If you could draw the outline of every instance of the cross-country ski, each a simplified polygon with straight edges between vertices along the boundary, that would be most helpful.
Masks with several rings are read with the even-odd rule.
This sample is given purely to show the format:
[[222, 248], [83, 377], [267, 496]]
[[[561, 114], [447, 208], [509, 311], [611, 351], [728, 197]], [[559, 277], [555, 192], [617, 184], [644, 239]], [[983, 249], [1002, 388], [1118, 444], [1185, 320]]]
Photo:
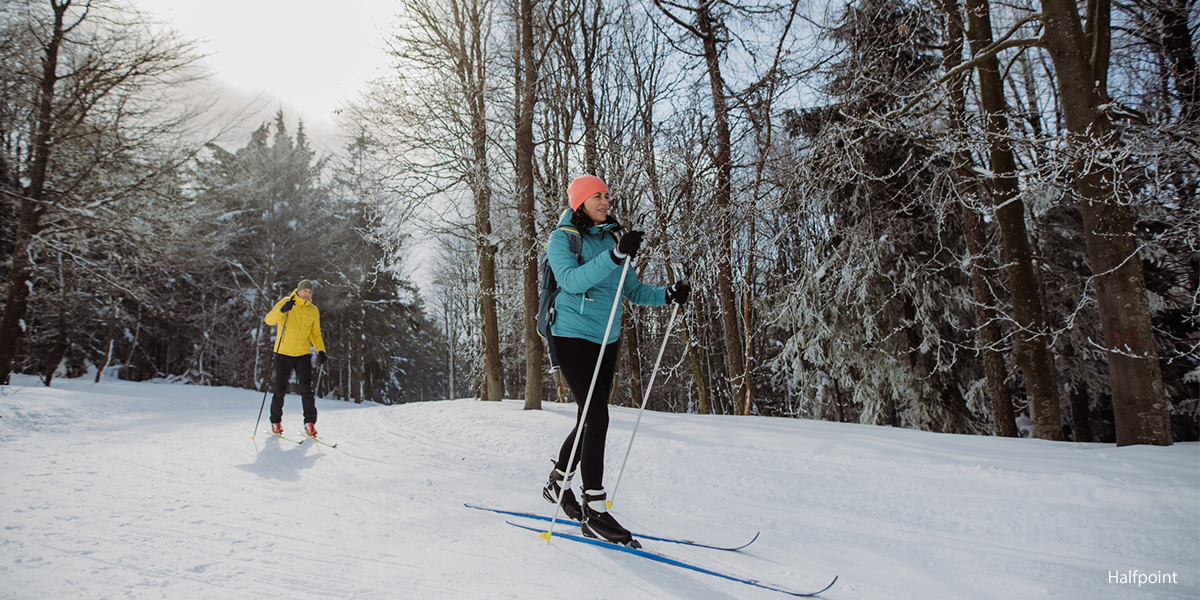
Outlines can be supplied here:
[[[634, 548], [594, 538], [564, 532], [554, 533], [553, 537], [561, 538], [575, 542], [588, 544], [623, 552], [678, 567], [756, 587], [799, 597], [810, 597], [817, 596], [831, 588], [837, 582], [837, 575], [826, 587], [814, 592], [797, 592], [791, 591], [755, 580], [736, 576], [705, 568], [658, 553], [641, 548]], [[550, 532], [533, 527], [508, 521], [509, 524], [522, 529], [538, 533], [543, 537]]]
[[[727, 551], [736, 551], [741, 550], [749, 546], [758, 539], [760, 533], [755, 533], [752, 539], [745, 543], [737, 546], [726, 546], [714, 545], [686, 539], [663, 537], [641, 532], [632, 532], [635, 538], [718, 550]], [[506, 515], [527, 518], [547, 522], [552, 518], [541, 514], [492, 508], [468, 504], [464, 505], [470, 508], [493, 512]]]
[[265, 434], [272, 436], [279, 439], [297, 444], [302, 444], [306, 439], [294, 439], [286, 436], [282, 433], [277, 433], [270, 431], [266, 431]]
[[305, 439], [310, 440], [317, 444], [332, 448], [337, 448], [338, 443], [332, 443], [324, 440], [316, 436], [305, 436]]

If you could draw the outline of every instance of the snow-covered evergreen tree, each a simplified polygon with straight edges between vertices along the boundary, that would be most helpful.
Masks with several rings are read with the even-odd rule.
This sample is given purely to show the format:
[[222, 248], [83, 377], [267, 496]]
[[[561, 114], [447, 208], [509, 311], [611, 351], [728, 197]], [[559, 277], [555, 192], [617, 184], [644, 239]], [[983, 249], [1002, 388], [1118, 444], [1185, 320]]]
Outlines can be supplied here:
[[867, 0], [847, 6], [842, 25], [831, 34], [840, 58], [831, 63], [828, 92], [838, 102], [827, 108], [795, 113], [791, 123], [801, 158], [796, 167], [788, 234], [807, 238], [795, 246], [794, 280], [772, 301], [778, 324], [783, 329], [782, 350], [773, 363], [778, 379], [801, 397], [802, 414], [952, 432], [976, 431], [985, 417], [979, 413], [981, 364], [962, 350], [969, 346], [971, 315], [969, 280], [957, 265], [964, 252], [963, 232], [936, 186], [947, 162], [894, 122], [880, 128], [873, 120], [899, 105], [902, 94], [925, 86], [940, 59], [933, 49], [937, 40], [935, 16], [916, 5], [896, 0]]

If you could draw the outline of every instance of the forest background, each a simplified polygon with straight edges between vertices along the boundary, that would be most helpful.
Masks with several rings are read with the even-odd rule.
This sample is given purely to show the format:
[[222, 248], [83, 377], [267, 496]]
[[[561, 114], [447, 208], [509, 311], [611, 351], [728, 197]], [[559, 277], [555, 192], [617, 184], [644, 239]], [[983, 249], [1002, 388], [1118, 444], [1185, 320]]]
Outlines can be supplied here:
[[[615, 404], [640, 405], [663, 335], [670, 334], [647, 408], [663, 411], [790, 416], [968, 433], [1134, 444], [1200, 440], [1200, 105], [1194, 0], [1101, 0], [770, 2], [401, 0], [387, 39], [393, 67], [340, 110], [343, 149], [319, 157], [301, 125], [290, 131], [282, 112], [241, 141], [226, 143], [198, 86], [206, 74], [195, 44], [122, 1], [4, 0], [0, 13], [0, 382], [13, 372], [74, 377], [108, 371], [131, 381], [156, 378], [266, 390], [271, 334], [261, 317], [302, 278], [314, 279], [330, 361], [320, 380], [320, 396], [388, 404], [455, 397], [524, 398], [526, 409], [566, 397], [533, 327], [539, 250], [561, 215], [570, 178], [592, 172], [609, 183], [617, 217], [648, 232], [635, 268], [646, 283], [691, 282], [693, 297], [673, 325], [665, 308], [626, 307]], [[422, 289], [408, 276], [419, 257], [432, 280]]]

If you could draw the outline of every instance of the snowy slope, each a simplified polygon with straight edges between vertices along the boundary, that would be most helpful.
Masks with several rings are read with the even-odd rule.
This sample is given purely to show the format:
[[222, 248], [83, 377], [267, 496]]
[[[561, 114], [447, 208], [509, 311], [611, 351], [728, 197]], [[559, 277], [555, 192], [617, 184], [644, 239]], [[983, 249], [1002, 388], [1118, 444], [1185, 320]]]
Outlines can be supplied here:
[[[339, 448], [289, 444], [263, 434], [250, 438], [263, 394], [236, 389], [112, 381], [56, 380], [52, 389], [29, 377], [16, 377], [0, 397], [0, 599], [112, 598], [272, 598], [767, 599], [785, 596], [599, 548], [557, 539], [551, 543], [506, 524], [502, 516], [462, 507], [468, 502], [550, 514], [539, 492], [558, 444], [570, 427], [574, 406], [547, 404], [543, 411], [523, 411], [521, 402], [450, 401], [388, 407], [319, 400], [319, 430]], [[759, 541], [740, 553], [647, 543], [647, 547], [690, 562], [801, 591], [821, 588], [836, 575], [841, 577], [824, 599], [1200, 598], [1200, 444], [1154, 448], [955, 436], [859, 425], [795, 420], [646, 413], [613, 512], [630, 529], [724, 543], [742, 543], [761, 530]], [[613, 407], [606, 484], [611, 492], [637, 411]], [[1133, 571], [1175, 574], [1175, 583], [1111, 584], [1108, 576]], [[300, 428], [299, 398], [289, 395], [283, 424], [293, 432]]]

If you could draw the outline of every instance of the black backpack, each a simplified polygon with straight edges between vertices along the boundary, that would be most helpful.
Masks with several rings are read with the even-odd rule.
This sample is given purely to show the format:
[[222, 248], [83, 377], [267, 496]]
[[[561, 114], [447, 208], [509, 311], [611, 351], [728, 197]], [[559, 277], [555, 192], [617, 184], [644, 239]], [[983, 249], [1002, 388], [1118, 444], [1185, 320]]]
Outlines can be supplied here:
[[[551, 329], [556, 317], [555, 301], [561, 289], [556, 280], [548, 261], [547, 254], [548, 240], [541, 253], [540, 260], [541, 285], [539, 292], [539, 301], [537, 317], [537, 330], [539, 334], [547, 343], [551, 366], [549, 372], [553, 372], [559, 368], [559, 362], [555, 349]], [[582, 237], [577, 229], [567, 226], [558, 228], [566, 234], [570, 249], [581, 266], [584, 262], [581, 255], [582, 249]]]

